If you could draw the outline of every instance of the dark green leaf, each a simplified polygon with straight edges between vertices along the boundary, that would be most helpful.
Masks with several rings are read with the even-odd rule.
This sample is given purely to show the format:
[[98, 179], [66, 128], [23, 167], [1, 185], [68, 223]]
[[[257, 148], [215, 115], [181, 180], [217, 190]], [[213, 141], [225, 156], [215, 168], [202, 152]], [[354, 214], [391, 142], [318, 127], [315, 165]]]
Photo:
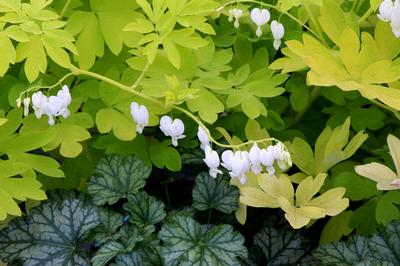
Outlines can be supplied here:
[[100, 243], [104, 243], [108, 241], [109, 240], [115, 240], [119, 235], [117, 232], [118, 228], [122, 226], [123, 222], [123, 218], [122, 214], [117, 213], [109, 209], [101, 209], [99, 214], [100, 224], [95, 230], [95, 239]]
[[253, 240], [255, 248], [251, 249], [250, 258], [259, 265], [296, 265], [307, 252], [308, 245], [304, 238], [298, 233], [291, 230], [282, 229], [278, 230], [272, 227], [264, 227], [260, 232], [255, 235]]
[[49, 193], [49, 201], [32, 210], [27, 217], [15, 220], [10, 223], [8, 227], [0, 232], [0, 259], [7, 262], [10, 262], [16, 259], [21, 259], [25, 265], [90, 265], [89, 261], [82, 248], [82, 242], [86, 234], [99, 223], [98, 212], [97, 207], [94, 205], [82, 195], [77, 196], [74, 192], [63, 193], [55, 192]]
[[323, 265], [335, 265], [339, 266], [343, 265], [354, 265], [363, 262], [368, 261], [367, 255], [369, 255], [370, 251], [368, 247], [367, 238], [360, 236], [351, 236], [347, 242], [336, 242], [328, 244], [322, 244], [313, 252], [313, 256], [320, 260]]
[[211, 209], [215, 209], [224, 213], [231, 213], [237, 210], [238, 205], [238, 201], [239, 193], [237, 188], [229, 184], [229, 182], [222, 177], [215, 179], [210, 176], [206, 173], [200, 173], [196, 178], [195, 183], [192, 194], [193, 198], [193, 205], [196, 209], [201, 211]]
[[158, 235], [159, 239], [163, 241], [163, 245], [161, 249], [161, 254], [166, 265], [194, 265], [192, 266], [203, 265], [228, 266], [241, 265], [237, 257], [247, 257], [247, 249], [243, 246], [244, 238], [238, 232], [234, 232], [232, 226], [228, 225], [222, 225], [216, 226], [205, 232], [202, 231], [202, 226], [190, 217], [179, 216], [175, 216], [172, 223], [164, 224]]
[[94, 175], [88, 180], [88, 193], [93, 196], [93, 200], [96, 204], [101, 205], [107, 203], [112, 204], [116, 203], [119, 199], [124, 198], [131, 194], [136, 194], [145, 184], [145, 179], [148, 178], [151, 172], [151, 167], [147, 166], [139, 159], [135, 156], [124, 157], [116, 155], [113, 155], [102, 158], [96, 167]]
[[166, 214], [164, 208], [165, 208], [164, 203], [158, 200], [154, 197], [149, 195], [143, 191], [139, 191], [137, 194], [128, 196], [128, 202], [124, 205], [124, 209], [131, 214], [130, 221], [136, 224], [141, 225], [150, 225], [155, 224], [161, 221], [165, 218]]
[[113, 241], [109, 241], [111, 242], [108, 242], [99, 249], [96, 254], [91, 260], [93, 266], [103, 266], [105, 265], [117, 255], [125, 251], [124, 247], [121, 243]]

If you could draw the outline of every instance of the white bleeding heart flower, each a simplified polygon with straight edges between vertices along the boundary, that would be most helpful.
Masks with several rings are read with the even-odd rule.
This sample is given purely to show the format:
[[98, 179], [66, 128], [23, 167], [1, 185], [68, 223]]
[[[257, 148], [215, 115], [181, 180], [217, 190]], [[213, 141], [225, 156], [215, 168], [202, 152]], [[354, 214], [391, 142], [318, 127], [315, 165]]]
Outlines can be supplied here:
[[243, 15], [243, 11], [240, 9], [235, 8], [230, 10], [229, 11], [229, 15], [228, 19], [230, 22], [234, 21], [234, 26], [235, 28], [239, 28], [240, 23], [239, 20]]
[[55, 118], [61, 115], [62, 117], [67, 118], [70, 114], [68, 107], [71, 102], [71, 95], [67, 86], [65, 84], [60, 91], [58, 91], [57, 95], [48, 97], [44, 95], [41, 91], [36, 92], [32, 94], [32, 108], [33, 106], [35, 116], [39, 119], [44, 115], [46, 115], [49, 117], [48, 122], [51, 126], [55, 124]]
[[261, 150], [255, 142], [249, 152], [249, 157], [251, 166], [251, 170], [255, 175], [259, 175], [262, 171], [261, 161], [260, 160], [260, 156]]
[[284, 171], [285, 170], [292, 165], [291, 159], [290, 155], [288, 151], [287, 152], [284, 145], [282, 145], [284, 144], [280, 142], [273, 146], [275, 154], [275, 158], [280, 169]]
[[198, 128], [197, 136], [201, 144], [200, 145], [201, 149], [204, 150], [206, 149], [206, 147], [210, 146], [210, 141], [208, 137], [208, 135], [209, 133], [207, 129], [207, 133], [200, 125]]
[[267, 171], [269, 175], [273, 176], [275, 172], [275, 168], [273, 167], [275, 159], [275, 149], [272, 147], [274, 146], [270, 146], [266, 149], [262, 149], [260, 153], [260, 160], [261, 164], [265, 166]]
[[70, 104], [72, 99], [71, 96], [68, 86], [64, 85], [60, 91], [58, 91], [57, 96], [58, 100], [59, 98], [60, 107], [59, 105], [58, 115], [60, 115], [64, 118], [67, 118], [70, 114], [68, 107]]
[[214, 178], [216, 178], [218, 174], [222, 174], [222, 170], [221, 172], [218, 168], [220, 164], [220, 159], [216, 151], [212, 150], [211, 147], [207, 146], [205, 149], [205, 157], [203, 160], [209, 168], [209, 175]]
[[221, 158], [222, 160], [222, 166], [228, 170], [231, 171], [232, 169], [232, 163], [234, 155], [234, 153], [230, 150], [225, 150], [222, 154]]
[[385, 0], [380, 4], [379, 9], [379, 14], [377, 15], [379, 19], [385, 22], [387, 22], [391, 21], [391, 19], [394, 7], [394, 4], [392, 0]]
[[278, 50], [281, 44], [281, 39], [283, 38], [285, 31], [283, 25], [275, 20], [274, 19], [271, 23], [271, 30], [274, 40], [273, 45], [276, 51], [277, 50]]
[[149, 120], [149, 113], [146, 106], [137, 104], [139, 103], [133, 102], [132, 102], [130, 106], [130, 112], [134, 121], [136, 124], [136, 131], [141, 134], [143, 131], [144, 127], [148, 126]]
[[29, 113], [30, 99], [31, 98], [27, 97], [23, 100], [24, 110], [24, 116], [27, 116]]
[[391, 17], [391, 23], [392, 31], [396, 38], [400, 38], [400, 3], [399, 1], [395, 1], [394, 7], [393, 10]]
[[178, 147], [178, 140], [181, 139], [185, 138], [185, 135], [183, 135], [185, 127], [181, 119], [176, 119], [172, 120], [172, 118], [168, 116], [163, 116], [160, 121], [160, 128], [162, 131], [166, 136], [170, 136], [172, 140], [172, 145], [176, 147], [177, 145]]
[[248, 152], [238, 151], [234, 153], [231, 164], [231, 169], [230, 173], [229, 173], [231, 177], [239, 179], [240, 183], [245, 184], [243, 183], [247, 183], [246, 172], [248, 172], [250, 168], [250, 163], [249, 156]]
[[256, 34], [259, 38], [262, 34], [262, 30], [261, 27], [267, 23], [270, 19], [270, 13], [267, 9], [263, 9], [261, 10], [258, 8], [253, 8], [250, 14], [251, 18], [251, 19], [257, 26]]

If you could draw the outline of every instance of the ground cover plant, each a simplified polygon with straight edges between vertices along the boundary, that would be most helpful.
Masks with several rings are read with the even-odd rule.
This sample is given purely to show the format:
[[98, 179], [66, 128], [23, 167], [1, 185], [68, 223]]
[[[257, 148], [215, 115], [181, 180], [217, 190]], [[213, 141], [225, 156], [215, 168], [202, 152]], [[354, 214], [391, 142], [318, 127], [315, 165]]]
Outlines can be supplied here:
[[396, 0], [234, 0], [0, 0], [0, 262], [9, 265], [355, 265], [400, 265], [400, 177], [400, 2]]

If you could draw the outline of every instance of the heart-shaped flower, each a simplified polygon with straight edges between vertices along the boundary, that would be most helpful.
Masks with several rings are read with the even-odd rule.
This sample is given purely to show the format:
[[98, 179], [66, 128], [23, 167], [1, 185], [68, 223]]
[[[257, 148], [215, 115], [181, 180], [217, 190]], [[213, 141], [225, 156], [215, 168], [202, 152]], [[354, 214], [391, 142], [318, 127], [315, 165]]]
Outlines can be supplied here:
[[218, 174], [222, 174], [222, 173], [218, 168], [220, 164], [220, 160], [218, 155], [216, 151], [212, 150], [210, 146], [207, 146], [205, 149], [205, 159], [203, 159], [203, 160], [209, 168], [209, 173], [211, 177], [216, 178]]
[[278, 50], [281, 44], [281, 40], [283, 37], [285, 32], [284, 29], [283, 25], [275, 20], [274, 19], [271, 23], [271, 31], [274, 39], [274, 43], [273, 44], [275, 49]]
[[265, 25], [270, 19], [270, 12], [266, 9], [264, 9], [260, 10], [259, 8], [253, 8], [250, 15], [251, 17], [251, 19], [257, 26], [256, 34], [259, 38], [262, 34], [262, 31], [261, 26]]
[[184, 124], [181, 119], [176, 119], [172, 120], [172, 118], [168, 116], [163, 116], [160, 120], [160, 128], [162, 131], [166, 136], [170, 136], [172, 140], [172, 145], [176, 147], [177, 145], [178, 147], [178, 140], [181, 139], [185, 138], [185, 135], [183, 135], [185, 127], [184, 128]]
[[394, 5], [393, 11], [391, 15], [391, 23], [392, 31], [395, 36], [395, 37], [400, 38], [400, 2], [398, 1], [396, 1]]
[[138, 133], [142, 133], [145, 126], [146, 127], [148, 125], [149, 121], [149, 114], [147, 109], [146, 106], [142, 105], [137, 104], [139, 103], [133, 102], [132, 102], [130, 106], [130, 110], [132, 117], [136, 124], [136, 130]]
[[391, 0], [385, 0], [380, 4], [379, 9], [379, 14], [377, 15], [379, 19], [385, 22], [389, 22], [391, 19], [394, 7], [393, 1]]

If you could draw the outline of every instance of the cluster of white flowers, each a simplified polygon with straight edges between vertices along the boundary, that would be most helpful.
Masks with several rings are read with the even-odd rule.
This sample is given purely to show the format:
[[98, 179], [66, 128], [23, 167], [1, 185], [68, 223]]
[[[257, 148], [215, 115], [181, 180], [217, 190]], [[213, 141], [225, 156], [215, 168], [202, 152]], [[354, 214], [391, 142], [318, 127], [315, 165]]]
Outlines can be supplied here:
[[63, 118], [67, 118], [70, 114], [68, 107], [71, 102], [71, 97], [68, 86], [64, 85], [61, 90], [58, 91], [57, 95], [48, 97], [40, 91], [33, 93], [32, 100], [25, 98], [23, 102], [24, 106], [24, 115], [27, 115], [29, 112], [29, 105], [31, 101], [33, 106], [35, 116], [39, 119], [44, 115], [48, 115], [48, 122], [51, 126], [55, 124], [55, 118], [61, 115]]
[[391, 0], [384, 0], [379, 7], [379, 11], [378, 18], [383, 21], [386, 22], [390, 22], [393, 34], [398, 38], [400, 38], [400, 2], [399, 0], [395, 0], [394, 2]]
[[136, 131], [141, 134], [143, 131], [144, 127], [148, 126], [149, 122], [149, 113], [146, 106], [137, 104], [139, 103], [133, 102], [132, 102], [130, 106], [130, 111], [133, 119], [136, 124]]
[[247, 182], [246, 174], [250, 171], [257, 175], [261, 174], [264, 166], [269, 175], [274, 175], [275, 171], [274, 165], [275, 161], [281, 170], [285, 170], [292, 165], [292, 163], [289, 152], [286, 150], [284, 145], [280, 142], [265, 149], [260, 149], [257, 144], [253, 144], [252, 148], [248, 151], [238, 151], [234, 152], [231, 150], [227, 150], [223, 152], [221, 158], [223, 163], [220, 163], [220, 159], [217, 152], [212, 149], [206, 132], [203, 128], [199, 126], [197, 135], [201, 144], [201, 147], [205, 153], [204, 161], [209, 168], [209, 175], [215, 178], [217, 175], [222, 173], [218, 168], [220, 164], [229, 171], [229, 173], [232, 178], [236, 178], [243, 184]]
[[166, 116], [161, 117], [160, 122], [160, 128], [163, 133], [167, 136], [170, 136], [172, 140], [172, 145], [176, 147], [177, 145], [178, 147], [178, 140], [181, 139], [185, 138], [185, 135], [183, 135], [185, 129], [184, 124], [181, 119], [174, 119], [174, 121], [171, 117], [164, 115]]
[[[251, 20], [257, 25], [256, 34], [259, 38], [263, 34], [262, 30], [262, 26], [268, 23], [270, 19], [270, 13], [268, 9], [253, 8], [250, 13]], [[273, 45], [276, 50], [278, 50], [281, 44], [281, 39], [283, 38], [285, 31], [283, 25], [275, 20], [273, 20], [270, 27], [274, 40]], [[231, 22], [234, 22], [234, 27], [237, 28], [239, 27], [239, 20], [243, 15], [243, 11], [237, 8], [229, 9], [229, 16], [228, 20]]]

